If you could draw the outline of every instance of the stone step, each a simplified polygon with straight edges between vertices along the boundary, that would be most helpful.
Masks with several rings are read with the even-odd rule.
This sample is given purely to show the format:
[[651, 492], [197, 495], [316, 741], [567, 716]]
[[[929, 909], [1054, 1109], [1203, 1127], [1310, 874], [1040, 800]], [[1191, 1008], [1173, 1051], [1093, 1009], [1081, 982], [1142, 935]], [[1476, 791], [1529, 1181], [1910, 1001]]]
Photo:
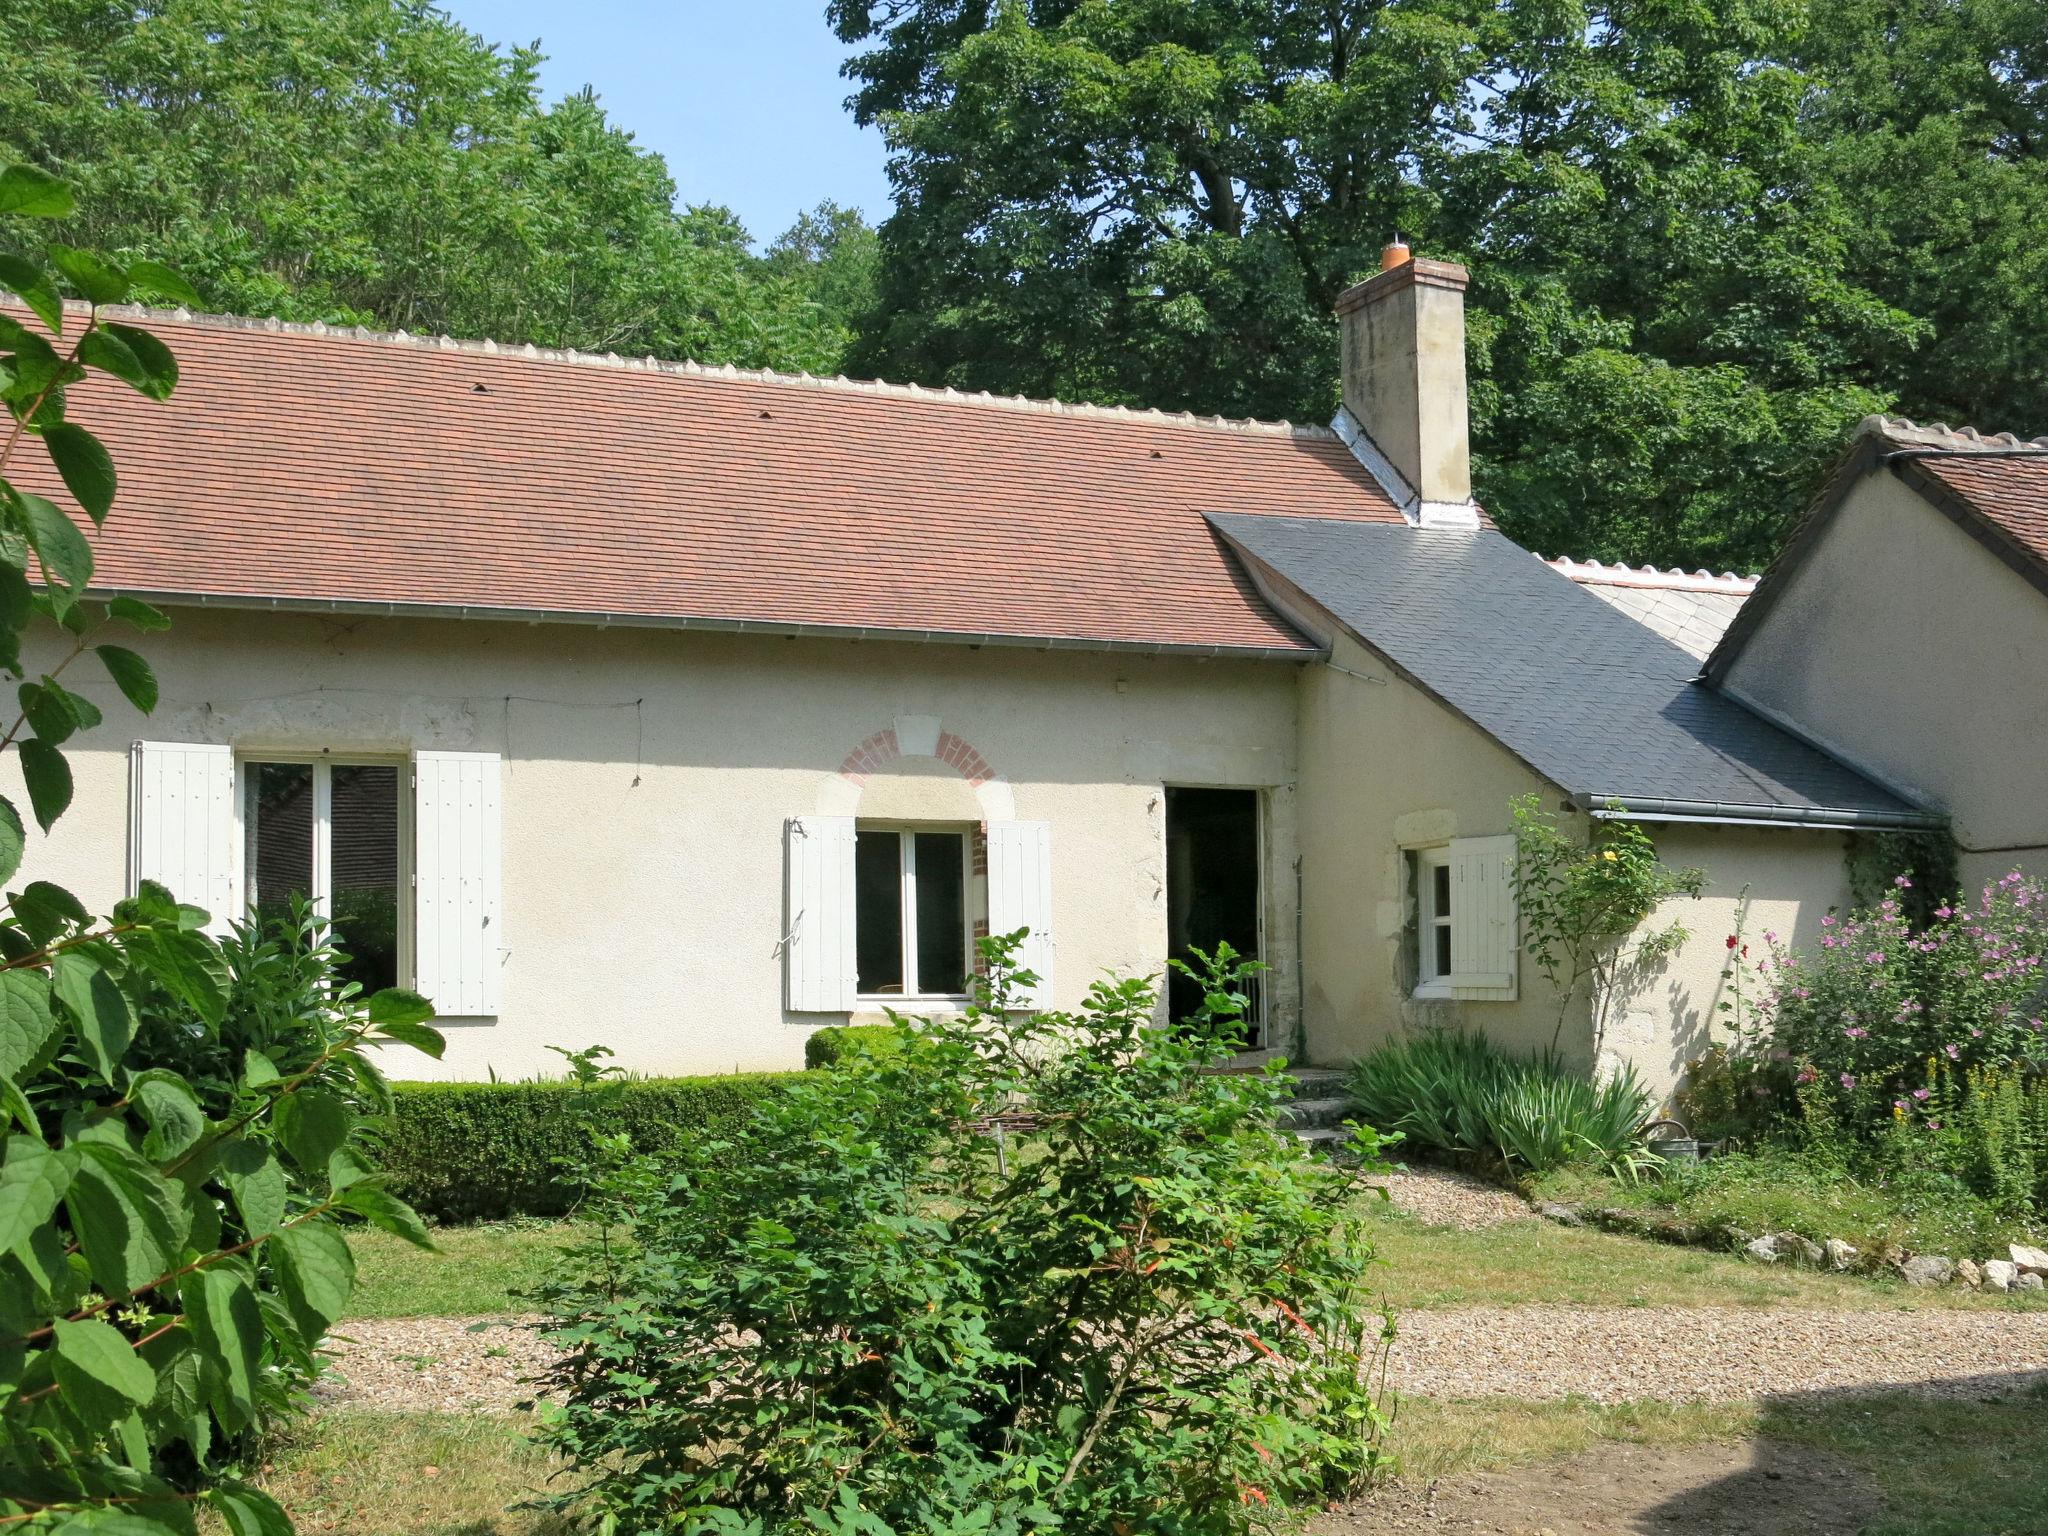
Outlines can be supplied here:
[[1339, 1127], [1353, 1113], [1349, 1098], [1334, 1096], [1317, 1098], [1302, 1098], [1281, 1106], [1276, 1114], [1276, 1123], [1284, 1127], [1299, 1130]]
[[1328, 1153], [1342, 1152], [1350, 1144], [1352, 1133], [1347, 1129], [1331, 1126], [1320, 1126], [1291, 1132], [1296, 1140], [1313, 1151]]
[[1340, 1094], [1349, 1074], [1343, 1069], [1329, 1068], [1299, 1067], [1289, 1069], [1288, 1074], [1295, 1084], [1295, 1098], [1302, 1100], [1315, 1100], [1331, 1098]]

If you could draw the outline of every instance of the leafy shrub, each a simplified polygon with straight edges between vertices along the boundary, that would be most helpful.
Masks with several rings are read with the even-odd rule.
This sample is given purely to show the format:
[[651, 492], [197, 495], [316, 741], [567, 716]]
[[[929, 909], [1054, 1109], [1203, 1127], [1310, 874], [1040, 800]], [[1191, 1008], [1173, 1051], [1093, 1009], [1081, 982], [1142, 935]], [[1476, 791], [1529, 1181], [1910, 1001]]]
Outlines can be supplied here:
[[381, 1157], [394, 1191], [432, 1219], [453, 1222], [495, 1220], [515, 1216], [560, 1216], [572, 1210], [585, 1194], [586, 1184], [563, 1170], [595, 1168], [594, 1135], [624, 1135], [639, 1151], [663, 1154], [687, 1140], [724, 1135], [797, 1074], [766, 1074], [619, 1080], [601, 1094], [590, 1094], [571, 1080], [482, 1083], [399, 1083], [393, 1087], [393, 1113], [385, 1128]]
[[[264, 1493], [213, 1474], [214, 1451], [286, 1407], [354, 1283], [343, 1222], [359, 1218], [424, 1243], [418, 1218], [373, 1176], [359, 1108], [385, 1091], [362, 1046], [373, 1037], [439, 1052], [425, 1000], [393, 989], [368, 998], [335, 978], [338, 956], [302, 921], [281, 935], [209, 939], [206, 914], [151, 881], [102, 921], [54, 884], [34, 879], [9, 895], [0, 928], [0, 1122], [12, 1129], [0, 1154], [0, 1525], [25, 1531], [190, 1536], [196, 1502], [212, 1506], [235, 1536], [288, 1534], [286, 1516]], [[112, 504], [116, 476], [104, 445], [66, 415], [71, 389], [96, 369], [160, 400], [176, 387], [176, 359], [146, 330], [102, 321], [101, 307], [147, 294], [198, 302], [175, 273], [52, 244], [39, 257], [5, 256], [0, 277], [49, 332], [0, 315], [0, 397], [14, 423], [0, 449], [0, 471], [23, 443], [39, 443], [85, 518], [98, 525]], [[17, 690], [22, 712], [0, 741], [14, 747], [33, 815], [46, 832], [69, 806], [74, 786], [62, 743], [103, 720], [97, 707], [56, 680], [90, 649], [124, 697], [144, 714], [156, 705], [157, 682], [141, 655], [98, 639], [108, 623], [161, 630], [165, 616], [134, 598], [87, 606], [93, 547], [64, 508], [0, 478], [0, 671], [23, 678], [22, 643], [32, 627], [54, 629], [62, 658]], [[0, 214], [59, 218], [72, 211], [69, 189], [47, 174], [17, 165], [0, 169]], [[0, 798], [0, 885], [22, 866], [26, 833], [15, 805]]]
[[834, 1071], [804, 1074], [726, 1134], [621, 1165], [593, 1204], [602, 1238], [579, 1252], [581, 1273], [542, 1292], [567, 1359], [554, 1380], [564, 1399], [543, 1430], [580, 1485], [557, 1501], [618, 1532], [911, 1532], [1234, 1533], [1249, 1530], [1266, 1509], [1317, 1502], [1353, 1487], [1375, 1467], [1382, 1426], [1370, 1365], [1387, 1327], [1363, 1284], [1370, 1255], [1347, 1208], [1348, 1178], [1270, 1129], [1285, 1079], [1204, 1072], [1224, 1054], [1208, 1037], [1152, 1030], [1155, 991], [1147, 980], [1099, 981], [1078, 1015], [1013, 1013], [1015, 936], [987, 941], [977, 1006], [961, 1017], [898, 1025], [895, 1051], [852, 1053]]
[[1530, 1060], [1504, 1053], [1477, 1032], [1427, 1031], [1382, 1045], [1354, 1064], [1346, 1088], [1360, 1118], [1410, 1143], [1450, 1153], [1479, 1155], [1538, 1172], [1584, 1161], [1631, 1173], [1647, 1158], [1643, 1133], [1653, 1100], [1630, 1070], [1598, 1084], [1547, 1054]]
[[898, 1031], [891, 1025], [861, 1025], [857, 1026], [829, 1026], [815, 1031], [807, 1038], [805, 1048], [805, 1065], [807, 1069], [821, 1069], [833, 1066], [855, 1053], [892, 1050], [898, 1042]]

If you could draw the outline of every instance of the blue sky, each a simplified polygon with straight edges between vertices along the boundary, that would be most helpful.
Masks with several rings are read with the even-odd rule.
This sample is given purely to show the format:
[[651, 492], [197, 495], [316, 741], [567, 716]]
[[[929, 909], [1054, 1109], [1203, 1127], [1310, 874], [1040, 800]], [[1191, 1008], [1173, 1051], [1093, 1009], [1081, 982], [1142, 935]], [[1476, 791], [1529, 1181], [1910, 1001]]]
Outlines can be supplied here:
[[666, 158], [682, 201], [720, 203], [735, 210], [756, 240], [766, 242], [787, 227], [798, 213], [827, 198], [862, 209], [876, 222], [890, 210], [880, 134], [857, 128], [842, 105], [850, 87], [837, 73], [846, 53], [824, 20], [824, 0], [445, 0], [440, 5], [469, 29], [500, 45], [539, 41], [548, 57], [542, 80], [549, 101], [591, 84], [614, 122]]

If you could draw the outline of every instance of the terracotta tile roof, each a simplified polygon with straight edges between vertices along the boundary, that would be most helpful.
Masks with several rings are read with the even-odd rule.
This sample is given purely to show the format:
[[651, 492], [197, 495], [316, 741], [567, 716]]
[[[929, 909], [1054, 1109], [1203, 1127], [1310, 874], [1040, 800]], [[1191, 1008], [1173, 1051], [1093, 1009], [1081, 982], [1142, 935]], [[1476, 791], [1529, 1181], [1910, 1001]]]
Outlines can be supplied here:
[[1940, 434], [1947, 440], [1914, 455], [1914, 468], [1967, 504], [2014, 551], [2048, 571], [2048, 438], [2024, 440], [2007, 433], [1987, 438], [1973, 431], [1957, 432], [1940, 427], [1914, 430], [1918, 439]]
[[[121, 490], [99, 550], [100, 586], [191, 598], [517, 610], [645, 622], [905, 631], [959, 637], [1303, 653], [1310, 645], [1263, 602], [1202, 517], [1211, 510], [1400, 522], [1399, 512], [1329, 430], [1211, 420], [421, 338], [157, 313], [143, 316], [180, 358], [182, 385], [166, 406], [100, 381], [77, 390], [73, 412], [109, 444]], [[21, 478], [54, 496], [55, 478], [36, 460]]]

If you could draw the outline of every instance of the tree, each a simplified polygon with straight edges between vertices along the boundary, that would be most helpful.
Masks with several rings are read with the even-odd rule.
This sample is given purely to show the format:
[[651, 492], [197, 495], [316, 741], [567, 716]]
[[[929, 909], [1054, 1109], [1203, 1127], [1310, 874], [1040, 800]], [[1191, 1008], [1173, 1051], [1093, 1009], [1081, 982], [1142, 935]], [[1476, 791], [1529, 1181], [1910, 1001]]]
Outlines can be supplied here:
[[73, 242], [177, 265], [224, 310], [562, 346], [812, 370], [836, 368], [843, 331], [813, 299], [806, 272], [775, 268], [752, 254], [746, 231], [722, 208], [675, 208], [676, 188], [663, 161], [612, 124], [589, 90], [542, 108], [536, 47], [502, 51], [414, 0], [24, 0], [10, 8], [10, 51], [0, 61], [0, 114], [23, 157], [76, 183], [81, 207], [63, 228]]
[[1858, 417], [1885, 404], [1881, 362], [1911, 347], [1920, 327], [1846, 274], [1853, 221], [1804, 131], [1803, 13], [1780, 0], [1492, 6], [1475, 1], [1130, 0], [1125, 4], [831, 1], [829, 15], [854, 56], [855, 113], [889, 132], [899, 209], [885, 225], [882, 299], [855, 352], [854, 366], [927, 382], [1324, 421], [1336, 406], [1332, 301], [1398, 229], [1429, 253], [1471, 263], [1474, 422], [1479, 490], [1508, 532], [1543, 549], [1582, 555], [1752, 564], [1767, 557], [1826, 455]]

